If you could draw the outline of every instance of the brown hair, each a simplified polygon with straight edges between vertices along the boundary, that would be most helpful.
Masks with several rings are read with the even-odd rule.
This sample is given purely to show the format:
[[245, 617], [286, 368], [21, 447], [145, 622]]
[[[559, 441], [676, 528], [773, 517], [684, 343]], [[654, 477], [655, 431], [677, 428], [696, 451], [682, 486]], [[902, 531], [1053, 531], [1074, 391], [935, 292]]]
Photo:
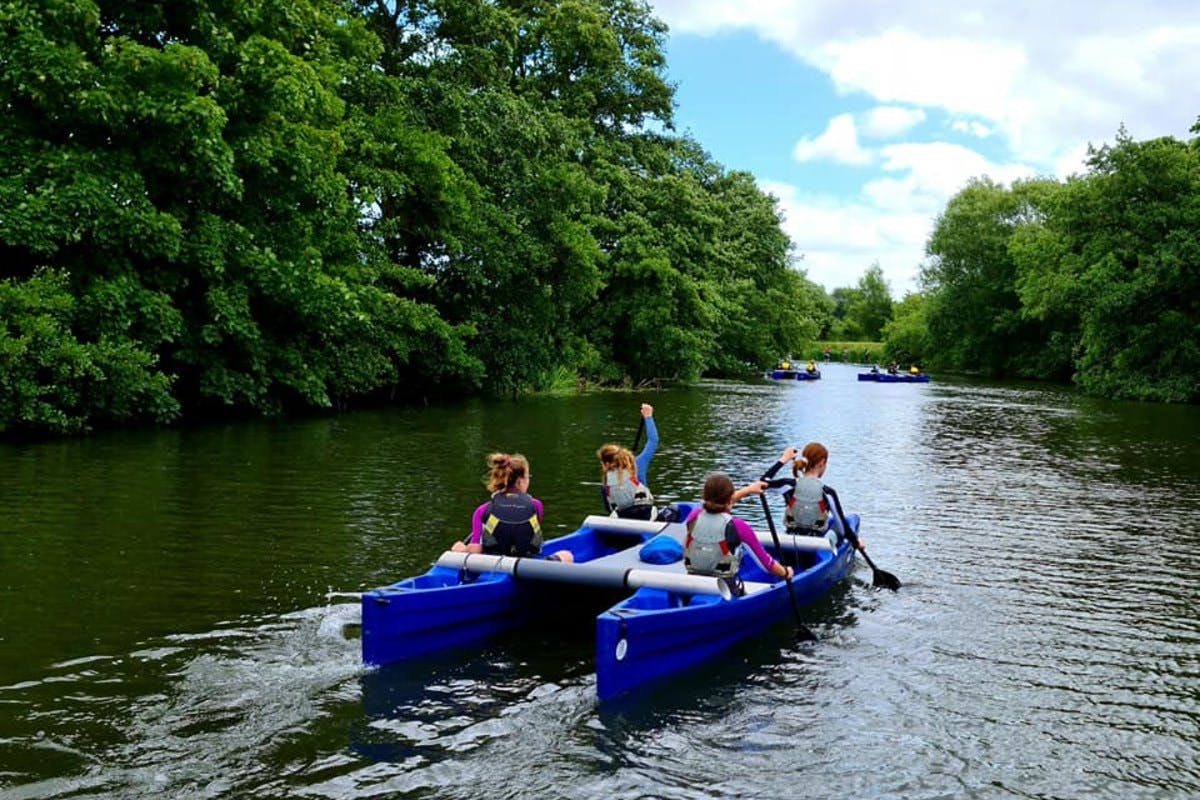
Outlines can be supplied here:
[[828, 459], [828, 451], [825, 446], [817, 442], [810, 442], [803, 449], [802, 453], [794, 459], [793, 466], [793, 474], [797, 476], [802, 472]]
[[489, 455], [487, 461], [490, 471], [482, 477], [485, 484], [492, 493], [511, 490], [517, 480], [529, 474], [529, 464], [526, 458], [520, 454], [509, 454], [497, 452]]
[[602, 470], [601, 478], [603, 482], [608, 473], [615, 469], [626, 472], [634, 479], [638, 479], [636, 461], [630, 450], [614, 443], [607, 443], [597, 450], [597, 454]]
[[706, 478], [702, 492], [703, 508], [710, 513], [719, 513], [725, 511], [731, 500], [735, 491], [733, 482], [728, 475], [722, 472], [713, 472]]

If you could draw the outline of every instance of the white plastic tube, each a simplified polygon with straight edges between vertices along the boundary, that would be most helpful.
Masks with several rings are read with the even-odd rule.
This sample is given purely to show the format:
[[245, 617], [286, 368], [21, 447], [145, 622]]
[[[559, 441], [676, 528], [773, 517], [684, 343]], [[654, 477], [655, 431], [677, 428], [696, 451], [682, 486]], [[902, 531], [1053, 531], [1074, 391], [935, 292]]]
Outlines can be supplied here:
[[[655, 533], [664, 532], [683, 542], [686, 530], [685, 526], [682, 522], [668, 524], [660, 522], [632, 520], [598, 515], [590, 515], [585, 518], [583, 525], [596, 530], [633, 533]], [[817, 551], [827, 551], [831, 552], [835, 549], [828, 540], [820, 536], [801, 536], [784, 533], [779, 533], [781, 547], [786, 550]], [[755, 531], [759, 541], [765, 546], [774, 546], [774, 541], [768, 532]]]
[[[817, 536], [804, 536], [779, 533], [780, 545], [784, 550], [815, 551], [823, 551], [834, 552], [835, 548], [825, 537]], [[759, 541], [764, 547], [774, 547], [774, 541], [768, 532], [755, 531]]]
[[437, 566], [479, 572], [495, 572], [508, 574], [518, 579], [528, 579], [632, 589], [646, 587], [687, 594], [719, 595], [728, 600], [732, 595], [725, 581], [712, 577], [634, 568], [624, 568], [614, 565], [565, 562], [552, 560], [447, 551], [436, 562]]

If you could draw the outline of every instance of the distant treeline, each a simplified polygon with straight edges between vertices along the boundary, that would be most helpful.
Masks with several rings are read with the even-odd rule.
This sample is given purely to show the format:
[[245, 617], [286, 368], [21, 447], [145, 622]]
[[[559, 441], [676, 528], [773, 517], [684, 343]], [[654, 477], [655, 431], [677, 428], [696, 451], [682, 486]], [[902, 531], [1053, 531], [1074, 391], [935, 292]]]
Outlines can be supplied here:
[[58, 1], [0, 4], [0, 432], [74, 432], [101, 425], [435, 397], [451, 393], [537, 389], [567, 374], [602, 383], [742, 373], [769, 364], [791, 344], [813, 338], [831, 301], [796, 269], [775, 199], [760, 191], [749, 173], [727, 172], [696, 143], [671, 128], [673, 89], [664, 78], [664, 27], [641, 0], [417, 0], [405, 3], [326, 0], [193, 0], [187, 3]]
[[916, 360], [930, 367], [1003, 376], [1072, 381], [1089, 394], [1114, 398], [1194, 403], [1200, 400], [1200, 138], [1184, 142], [1168, 137], [1135, 143], [1120, 129], [1115, 143], [1091, 150], [1086, 173], [1063, 182], [1047, 179], [1021, 180], [1008, 189], [985, 179], [975, 180], [956, 195], [939, 218], [926, 248], [930, 257], [922, 273], [922, 291], [897, 304], [893, 318], [883, 329], [887, 351], [902, 362]]

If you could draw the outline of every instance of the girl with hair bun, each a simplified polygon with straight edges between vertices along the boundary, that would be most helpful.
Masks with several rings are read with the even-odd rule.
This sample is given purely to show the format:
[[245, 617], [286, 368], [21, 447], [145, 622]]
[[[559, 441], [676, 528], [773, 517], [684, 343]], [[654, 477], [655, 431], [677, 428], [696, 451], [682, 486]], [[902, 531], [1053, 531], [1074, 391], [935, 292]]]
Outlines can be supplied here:
[[[497, 452], [489, 455], [487, 461], [489, 471], [482, 480], [492, 494], [489, 500], [477, 507], [472, 517], [471, 533], [466, 542], [456, 541], [451, 550], [509, 556], [528, 557], [540, 555], [543, 543], [542, 528], [544, 509], [542, 502], [528, 493], [531, 476], [529, 461], [522, 455]], [[569, 551], [561, 550], [549, 557], [557, 560], [572, 561], [573, 557]]]

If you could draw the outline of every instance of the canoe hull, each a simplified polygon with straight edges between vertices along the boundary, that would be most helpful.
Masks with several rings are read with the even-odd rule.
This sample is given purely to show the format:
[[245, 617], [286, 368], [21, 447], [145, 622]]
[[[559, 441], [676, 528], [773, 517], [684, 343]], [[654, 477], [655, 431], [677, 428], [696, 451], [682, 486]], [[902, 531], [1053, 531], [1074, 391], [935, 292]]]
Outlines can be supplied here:
[[895, 375], [884, 373], [875, 374], [871, 373], [858, 373], [858, 381], [865, 381], [883, 383], [926, 383], [930, 382], [930, 375], [923, 373], [915, 375], [911, 374], [899, 374]]
[[[791, 601], [785, 581], [775, 579], [768, 587], [727, 602], [713, 597], [693, 597], [688, 601], [674, 594], [644, 588], [598, 617], [596, 644], [597, 696], [603, 702], [712, 659], [730, 647], [758, 633], [791, 612]], [[816, 564], [798, 574], [792, 581], [798, 604], [809, 605], [824, 596], [849, 575], [853, 566], [854, 550], [844, 542], [836, 553], [818, 554]], [[766, 581], [767, 576], [755, 565], [750, 577]]]
[[507, 575], [483, 576], [470, 585], [461, 583], [460, 571], [437, 567], [422, 575], [362, 594], [362, 655], [364, 664], [378, 666], [460, 647], [470, 646], [519, 626], [526, 621], [524, 612], [527, 606], [518, 583]]
[[[543, 619], [578, 616], [583, 609], [587, 620], [625, 593], [609, 588], [519, 580], [508, 574], [470, 571], [434, 565], [426, 573], [362, 593], [362, 659], [367, 666], [381, 666], [448, 650], [476, 646], [496, 636]], [[545, 542], [543, 552], [570, 550], [577, 564], [582, 565], [621, 553], [629, 555], [665, 527], [659, 523], [633, 523], [619, 520], [586, 524], [574, 533]], [[686, 515], [692, 506], [680, 502], [680, 513]], [[681, 537], [682, 524], [669, 526]]]

